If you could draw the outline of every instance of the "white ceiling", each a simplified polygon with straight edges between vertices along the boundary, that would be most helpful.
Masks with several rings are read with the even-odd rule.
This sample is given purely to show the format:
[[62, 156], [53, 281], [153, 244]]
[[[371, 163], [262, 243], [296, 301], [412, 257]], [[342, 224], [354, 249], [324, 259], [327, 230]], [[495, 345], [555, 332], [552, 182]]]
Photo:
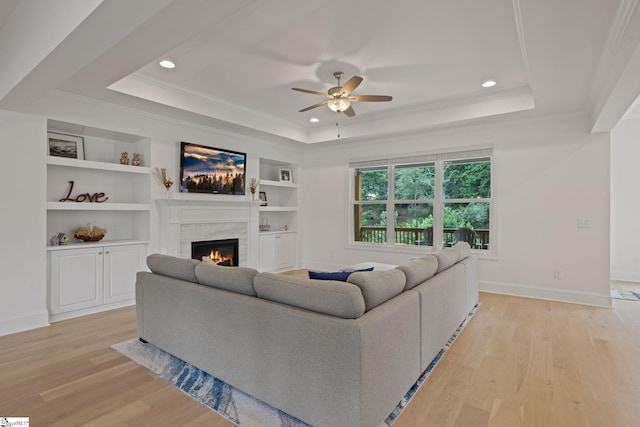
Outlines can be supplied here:
[[[508, 113], [517, 117], [583, 111], [591, 115], [594, 131], [609, 130], [640, 92], [640, 82], [624, 91], [618, 82], [633, 75], [629, 65], [635, 57], [640, 26], [635, 0], [401, 0], [391, 1], [342, 0], [308, 1], [290, 0], [56, 0], [0, 1], [0, 63], [12, 65], [0, 67], [0, 108], [22, 110], [56, 90], [231, 129], [313, 143], [337, 139], [336, 120], [339, 115], [323, 107], [299, 114], [298, 110], [321, 101], [320, 97], [290, 90], [299, 87], [325, 92], [335, 84], [334, 70], [365, 78], [354, 94], [392, 95], [392, 103], [355, 103], [356, 117], [339, 116], [340, 134], [344, 140], [460, 124]], [[173, 71], [161, 68], [156, 62], [167, 57], [178, 65]], [[489, 90], [479, 86], [489, 78], [499, 83]], [[319, 123], [309, 123], [311, 116], [321, 119]]]

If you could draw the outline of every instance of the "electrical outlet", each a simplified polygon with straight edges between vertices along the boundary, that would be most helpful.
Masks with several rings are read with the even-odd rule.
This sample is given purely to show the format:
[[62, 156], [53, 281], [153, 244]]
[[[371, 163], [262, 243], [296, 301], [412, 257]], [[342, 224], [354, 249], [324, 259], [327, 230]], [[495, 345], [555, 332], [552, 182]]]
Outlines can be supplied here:
[[554, 276], [553, 274], [554, 279], [560, 280], [562, 277], [561, 271], [559, 270], [554, 270]]
[[589, 229], [590, 227], [590, 219], [578, 218], [577, 221], [577, 228]]

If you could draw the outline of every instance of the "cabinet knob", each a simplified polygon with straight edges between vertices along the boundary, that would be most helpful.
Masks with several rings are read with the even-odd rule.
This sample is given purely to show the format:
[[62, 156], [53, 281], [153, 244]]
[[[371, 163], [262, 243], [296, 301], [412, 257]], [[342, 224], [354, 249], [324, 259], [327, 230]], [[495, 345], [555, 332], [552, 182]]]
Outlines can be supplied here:
[[98, 252], [98, 255], [102, 255], [102, 252]]

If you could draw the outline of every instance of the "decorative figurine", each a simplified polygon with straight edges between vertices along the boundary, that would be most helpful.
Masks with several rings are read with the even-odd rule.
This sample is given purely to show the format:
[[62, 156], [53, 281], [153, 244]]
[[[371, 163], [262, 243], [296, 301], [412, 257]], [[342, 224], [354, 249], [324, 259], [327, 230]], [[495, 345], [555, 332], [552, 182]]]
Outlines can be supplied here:
[[59, 244], [58, 233], [55, 233], [50, 239], [50, 245], [53, 246], [58, 246]]
[[121, 154], [120, 163], [124, 165], [129, 165], [128, 152], [122, 152]]
[[57, 237], [59, 242], [59, 245], [67, 245], [69, 241], [69, 237], [64, 233], [58, 233]]
[[141, 164], [140, 154], [138, 153], [133, 153], [132, 165], [135, 166], [140, 166]]

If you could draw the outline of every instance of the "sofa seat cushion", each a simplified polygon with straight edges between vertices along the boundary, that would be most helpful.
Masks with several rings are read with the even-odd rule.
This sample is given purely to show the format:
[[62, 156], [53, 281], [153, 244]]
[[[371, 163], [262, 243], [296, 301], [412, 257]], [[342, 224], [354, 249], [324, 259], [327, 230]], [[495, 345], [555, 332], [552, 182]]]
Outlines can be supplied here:
[[182, 258], [156, 253], [157, 254], [152, 254], [147, 257], [147, 265], [153, 273], [196, 283], [197, 279], [195, 272], [195, 268], [202, 263], [198, 260]]
[[397, 267], [396, 268], [404, 273], [406, 280], [404, 290], [408, 290], [429, 279], [436, 273], [438, 266], [438, 259], [433, 255], [428, 255], [424, 257], [415, 258], [404, 264]]
[[195, 268], [195, 274], [197, 279], [200, 284], [251, 296], [257, 296], [253, 284], [254, 276], [259, 272], [253, 268], [243, 267], [239, 267], [219, 266], [213, 263], [202, 263]]
[[366, 312], [401, 293], [405, 287], [406, 279], [404, 274], [401, 270], [395, 269], [391, 270], [365, 272], [355, 272], [350, 275], [347, 282], [356, 285], [361, 291], [364, 298]]
[[256, 293], [259, 298], [281, 303], [300, 308], [347, 319], [359, 318], [365, 311], [365, 303], [361, 290], [356, 286], [345, 282], [326, 280], [316, 280], [269, 273], [258, 273], [254, 279], [254, 286]]
[[438, 273], [449, 268], [457, 262], [459, 255], [458, 250], [452, 247], [444, 249], [441, 251], [434, 253], [434, 254], [438, 261], [438, 267], [436, 273]]

